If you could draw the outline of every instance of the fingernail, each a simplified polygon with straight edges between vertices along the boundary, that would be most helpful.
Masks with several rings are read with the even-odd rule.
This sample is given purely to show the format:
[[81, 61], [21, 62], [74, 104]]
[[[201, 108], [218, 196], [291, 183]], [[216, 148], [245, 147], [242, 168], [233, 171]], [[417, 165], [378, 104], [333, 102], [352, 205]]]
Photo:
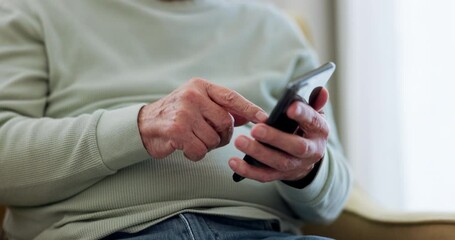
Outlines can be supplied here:
[[256, 134], [254, 135], [260, 138], [264, 138], [266, 134], [266, 130], [265, 128], [261, 126], [257, 126], [255, 129], [254, 133]]
[[260, 111], [256, 114], [256, 118], [261, 122], [265, 122], [267, 120], [268, 116], [265, 112], [261, 111]]
[[245, 137], [240, 137], [239, 139], [238, 137], [237, 144], [240, 148], [247, 148], [248, 144], [249, 144], [247, 139], [243, 138]]
[[302, 108], [298, 103], [295, 110], [295, 114], [297, 115], [301, 115], [301, 114], [303, 110]]
[[229, 160], [229, 164], [232, 168], [236, 168], [238, 165], [238, 164], [235, 160], [231, 159]]

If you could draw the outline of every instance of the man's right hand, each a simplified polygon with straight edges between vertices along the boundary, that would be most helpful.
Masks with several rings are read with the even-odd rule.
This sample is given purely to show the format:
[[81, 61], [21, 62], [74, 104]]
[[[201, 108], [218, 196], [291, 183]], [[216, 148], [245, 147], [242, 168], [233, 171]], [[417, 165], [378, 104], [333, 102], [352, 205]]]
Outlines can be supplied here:
[[143, 144], [151, 156], [155, 158], [164, 158], [176, 150], [182, 150], [185, 156], [192, 161], [197, 161], [203, 158], [209, 150], [228, 144], [232, 136], [234, 126], [242, 125], [248, 122], [265, 122], [267, 116], [264, 111], [234, 91], [214, 84], [202, 79], [194, 78], [189, 81], [163, 98], [145, 106], [139, 111], [138, 124]]

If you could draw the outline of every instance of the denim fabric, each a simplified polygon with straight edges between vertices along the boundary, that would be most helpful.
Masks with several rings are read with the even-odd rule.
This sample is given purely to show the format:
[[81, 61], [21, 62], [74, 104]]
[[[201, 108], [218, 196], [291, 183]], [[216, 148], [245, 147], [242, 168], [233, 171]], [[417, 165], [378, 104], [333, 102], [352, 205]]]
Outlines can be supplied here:
[[133, 234], [120, 232], [111, 235], [104, 239], [118, 239], [141, 240], [157, 239], [170, 240], [260, 240], [328, 240], [329, 238], [314, 236], [302, 236], [279, 232], [279, 226], [277, 221], [259, 220], [241, 220], [218, 216], [214, 216], [189, 213], [182, 213], [158, 224], [150, 227], [142, 231]]

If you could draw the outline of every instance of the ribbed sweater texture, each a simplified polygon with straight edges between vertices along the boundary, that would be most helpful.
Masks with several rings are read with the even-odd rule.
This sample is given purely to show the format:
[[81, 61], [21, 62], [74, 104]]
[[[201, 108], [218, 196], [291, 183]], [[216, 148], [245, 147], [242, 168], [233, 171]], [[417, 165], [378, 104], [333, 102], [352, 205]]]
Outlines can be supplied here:
[[[181, 212], [196, 212], [241, 218], [279, 219], [285, 231], [299, 228], [302, 222], [326, 222], [336, 217], [345, 202], [351, 182], [329, 107], [326, 111], [331, 133], [325, 157], [314, 181], [303, 189], [296, 189], [279, 182], [261, 183], [250, 180], [234, 183], [227, 162], [231, 156], [244, 156], [231, 144], [212, 151], [200, 162], [190, 162], [179, 150], [164, 159], [152, 159], [143, 146], [137, 126], [137, 116], [140, 108], [146, 104], [160, 99], [191, 78], [199, 77], [235, 90], [270, 113], [285, 84], [294, 77], [319, 66], [315, 54], [296, 25], [284, 14], [268, 5], [245, 1], [202, 0], [164, 2], [155, 0], [113, 1], [91, 0], [0, 0], [0, 204], [7, 205], [9, 210], [3, 227], [10, 239], [98, 239], [117, 231], [136, 232]], [[249, 135], [250, 125], [235, 128], [234, 138], [240, 134]]]

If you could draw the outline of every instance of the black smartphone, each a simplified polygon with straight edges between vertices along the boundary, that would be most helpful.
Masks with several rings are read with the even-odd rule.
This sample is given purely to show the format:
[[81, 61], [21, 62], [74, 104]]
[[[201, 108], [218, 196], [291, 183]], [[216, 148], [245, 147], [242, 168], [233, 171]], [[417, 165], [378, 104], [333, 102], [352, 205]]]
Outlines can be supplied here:
[[[286, 111], [294, 101], [301, 101], [307, 104], [311, 102], [310, 99], [314, 90], [326, 85], [336, 68], [335, 63], [329, 62], [297, 78], [289, 83], [286, 87], [283, 94], [270, 114], [266, 124], [285, 132], [290, 133], [295, 133], [298, 127], [297, 122], [287, 117]], [[248, 155], [245, 155], [243, 159], [245, 161], [249, 164], [259, 167], [263, 167], [265, 165]], [[234, 172], [233, 179], [237, 183], [245, 178]], [[268, 147], [279, 150], [279, 149], [264, 143], [261, 143]]]

